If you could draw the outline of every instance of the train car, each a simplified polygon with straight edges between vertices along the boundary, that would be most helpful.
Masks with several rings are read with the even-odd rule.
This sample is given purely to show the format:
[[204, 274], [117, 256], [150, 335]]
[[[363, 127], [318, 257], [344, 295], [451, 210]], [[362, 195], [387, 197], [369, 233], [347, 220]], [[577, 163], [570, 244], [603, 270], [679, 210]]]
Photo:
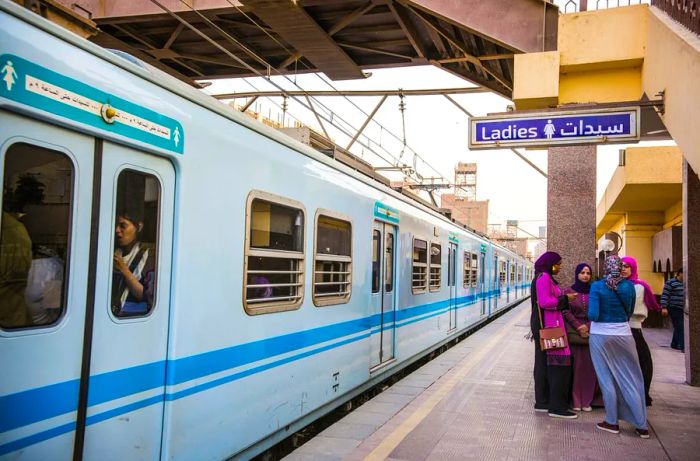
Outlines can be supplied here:
[[0, 164], [3, 184], [0, 262], [0, 457], [7, 459], [216, 459], [252, 457], [491, 316], [528, 296], [531, 263], [458, 225], [436, 212], [134, 59], [102, 49], [5, 0], [0, 0]]

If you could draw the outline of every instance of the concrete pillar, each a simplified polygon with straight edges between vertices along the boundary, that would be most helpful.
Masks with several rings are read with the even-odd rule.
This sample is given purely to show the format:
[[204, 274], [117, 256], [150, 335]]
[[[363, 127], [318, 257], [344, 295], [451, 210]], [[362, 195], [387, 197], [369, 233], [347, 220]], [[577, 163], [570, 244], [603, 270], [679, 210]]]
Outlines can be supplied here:
[[595, 229], [596, 225], [596, 146], [587, 145], [586, 146], [558, 147], [548, 149], [547, 243], [548, 250], [558, 252], [563, 257], [563, 266], [558, 278], [562, 287], [572, 285], [576, 263], [586, 261], [594, 268], [596, 253]]
[[700, 237], [700, 185], [700, 179], [688, 163], [684, 160], [683, 176], [683, 266], [685, 289], [685, 345], [686, 381], [692, 386], [700, 386]]

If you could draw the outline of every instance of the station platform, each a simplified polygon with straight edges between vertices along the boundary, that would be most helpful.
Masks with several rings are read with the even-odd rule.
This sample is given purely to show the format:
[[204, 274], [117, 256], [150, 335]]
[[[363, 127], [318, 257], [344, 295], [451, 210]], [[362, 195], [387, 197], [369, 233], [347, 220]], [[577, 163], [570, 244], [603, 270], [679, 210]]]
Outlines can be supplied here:
[[534, 395], [532, 373], [534, 344], [524, 338], [529, 329], [530, 302], [526, 301], [365, 403], [286, 457], [288, 461], [322, 460], [448, 460], [471, 459], [515, 460], [604, 459], [663, 460], [696, 460], [700, 458], [700, 388], [685, 385], [684, 354], [669, 347], [671, 331], [666, 329], [645, 329], [644, 333], [652, 352], [655, 369], [651, 392], [654, 402], [648, 413], [650, 439], [640, 439], [629, 424], [622, 422], [620, 435], [599, 431], [594, 425], [604, 419], [604, 409], [598, 408], [573, 420], [558, 419], [533, 411]]

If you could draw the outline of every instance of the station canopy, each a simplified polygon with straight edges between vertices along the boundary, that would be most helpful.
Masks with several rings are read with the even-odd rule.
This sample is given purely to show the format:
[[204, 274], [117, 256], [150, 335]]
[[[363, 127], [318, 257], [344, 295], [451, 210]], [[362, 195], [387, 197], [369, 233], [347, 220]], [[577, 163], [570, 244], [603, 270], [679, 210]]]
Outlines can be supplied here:
[[191, 84], [199, 80], [315, 72], [322, 72], [333, 80], [362, 79], [370, 69], [432, 64], [508, 98], [512, 97], [513, 77], [513, 55], [517, 53], [555, 50], [556, 44], [558, 7], [542, 0], [249, 0], [145, 0], [137, 2], [114, 0], [81, 0], [81, 9], [88, 12], [100, 31], [90, 39], [104, 47], [122, 50]]

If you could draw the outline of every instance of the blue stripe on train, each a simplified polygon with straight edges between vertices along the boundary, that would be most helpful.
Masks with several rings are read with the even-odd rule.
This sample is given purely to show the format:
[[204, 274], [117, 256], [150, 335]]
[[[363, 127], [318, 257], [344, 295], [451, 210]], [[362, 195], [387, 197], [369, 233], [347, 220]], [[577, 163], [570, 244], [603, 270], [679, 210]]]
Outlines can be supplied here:
[[[266, 339], [170, 361], [166, 383], [171, 386], [226, 370], [371, 329], [381, 324], [381, 313], [372, 316]], [[0, 398], [0, 414], [14, 416], [0, 421], [0, 430], [5, 431], [77, 410], [78, 379], [5, 396]], [[162, 361], [91, 376], [89, 406], [95, 405], [162, 386], [166, 362]], [[173, 401], [260, 372], [368, 337], [368, 333], [282, 359], [177, 392], [158, 395], [89, 417], [86, 424], [92, 424], [166, 400]], [[449, 299], [395, 311], [394, 319], [385, 319], [385, 323], [410, 319], [415, 319], [396, 326], [399, 327], [441, 314], [449, 307]], [[74, 422], [0, 446], [0, 455], [72, 431], [75, 426]], [[458, 298], [456, 303], [460, 309], [481, 298], [487, 298], [499, 295], [499, 289], [485, 293]], [[415, 318], [426, 314], [431, 314], [421, 318]]]

